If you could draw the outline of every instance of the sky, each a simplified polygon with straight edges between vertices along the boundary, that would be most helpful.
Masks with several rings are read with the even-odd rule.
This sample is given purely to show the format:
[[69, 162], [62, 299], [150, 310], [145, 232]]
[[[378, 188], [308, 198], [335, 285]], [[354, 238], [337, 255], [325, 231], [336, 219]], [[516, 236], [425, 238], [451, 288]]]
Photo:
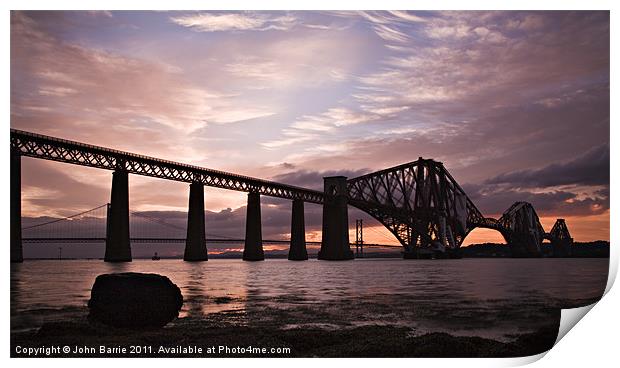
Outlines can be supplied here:
[[[323, 176], [344, 175], [350, 178], [424, 157], [441, 161], [484, 215], [498, 218], [515, 200], [533, 203], [547, 232], [558, 218], [565, 218], [576, 241], [609, 240], [610, 42], [609, 12], [525, 11], [371, 11], [219, 12], [73, 11], [11, 12], [11, 127], [196, 165], [321, 190]], [[67, 216], [109, 202], [112, 172], [26, 158], [22, 160], [22, 215], [26, 218]], [[184, 224], [188, 198], [188, 184], [135, 176], [130, 177], [130, 209]], [[244, 229], [246, 193], [206, 188], [207, 230], [242, 238]], [[290, 231], [290, 201], [262, 197], [263, 237], [285, 238]], [[353, 231], [356, 217], [365, 219], [367, 241], [396, 244], [396, 240], [370, 216], [351, 208], [348, 212]], [[321, 206], [306, 204], [307, 239], [320, 239]], [[503, 240], [493, 230], [474, 230], [464, 244]]]

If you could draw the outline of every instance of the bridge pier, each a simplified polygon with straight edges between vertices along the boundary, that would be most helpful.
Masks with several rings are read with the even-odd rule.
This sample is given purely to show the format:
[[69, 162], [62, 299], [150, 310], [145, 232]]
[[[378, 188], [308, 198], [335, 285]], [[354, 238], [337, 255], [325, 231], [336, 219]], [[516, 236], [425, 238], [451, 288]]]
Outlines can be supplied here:
[[325, 260], [350, 260], [355, 257], [349, 245], [348, 213], [347, 202], [347, 178], [343, 176], [324, 177], [324, 195], [323, 214], [322, 237], [321, 249], [318, 254], [318, 259]]
[[190, 184], [188, 215], [186, 242], [184, 254], [184, 261], [208, 261], [208, 254], [206, 245], [205, 226], [204, 199], [204, 187], [202, 183], [195, 182]]
[[245, 242], [243, 254], [243, 260], [248, 261], [260, 261], [264, 260], [264, 253], [262, 245], [261, 215], [260, 208], [260, 194], [257, 192], [249, 192], [248, 195], [246, 223]]
[[306, 247], [305, 234], [304, 207], [304, 202], [300, 199], [294, 199], [292, 203], [291, 235], [289, 252], [288, 257], [289, 260], [307, 260], [308, 256]]
[[534, 258], [541, 257], [541, 251], [542, 239], [538, 239], [535, 235], [528, 233], [513, 233], [510, 237], [508, 244], [510, 248], [512, 257], [517, 258]]
[[10, 262], [23, 262], [22, 236], [21, 221], [21, 156], [19, 153], [11, 152], [10, 157], [10, 222], [11, 226], [10, 231], [11, 242], [10, 247]]
[[550, 232], [549, 237], [550, 238], [554, 257], [566, 257], [571, 255], [572, 251], [573, 240], [568, 229], [565, 219], [557, 219], [555, 223]]
[[565, 239], [553, 239], [551, 242], [552, 249], [552, 253], [553, 257], [569, 257], [572, 253], [572, 239], [569, 240]]
[[118, 169], [113, 172], [111, 195], [111, 202], [108, 208], [107, 222], [105, 260], [107, 262], [128, 262], [132, 261], [130, 242], [129, 225], [129, 203], [128, 172]]

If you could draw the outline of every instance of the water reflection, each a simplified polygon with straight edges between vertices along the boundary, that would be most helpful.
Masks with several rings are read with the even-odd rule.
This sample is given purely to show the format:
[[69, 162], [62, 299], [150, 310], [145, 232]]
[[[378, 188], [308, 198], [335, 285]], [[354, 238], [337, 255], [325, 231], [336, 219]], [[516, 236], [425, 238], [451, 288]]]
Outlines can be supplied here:
[[201, 263], [190, 263], [185, 284], [184, 303], [185, 307], [181, 314], [180, 312], [180, 317], [201, 317], [203, 314], [203, 307], [206, 303], [207, 294], [205, 284], [205, 277], [203, 268]]
[[[192, 263], [175, 260], [148, 261], [144, 260], [116, 264], [99, 261], [29, 261], [11, 266], [11, 329], [39, 327], [44, 321], [85, 315], [91, 287], [98, 274], [114, 272], [150, 272], [165, 275], [181, 288], [184, 300], [181, 318], [201, 318], [217, 312], [238, 310], [259, 319], [277, 318], [263, 313], [267, 308], [282, 310], [281, 321], [272, 321], [282, 326], [317, 325], [329, 327], [383, 324], [406, 326], [415, 331], [443, 331], [467, 334], [506, 334], [519, 329], [536, 319], [549, 318], [542, 313], [550, 307], [575, 306], [601, 296], [606, 283], [608, 259], [473, 259], [437, 261], [406, 261], [398, 259], [364, 259], [346, 262], [268, 260], [264, 262], [243, 262], [239, 260], [212, 260], [200, 263]], [[253, 322], [245, 318], [244, 323]]]

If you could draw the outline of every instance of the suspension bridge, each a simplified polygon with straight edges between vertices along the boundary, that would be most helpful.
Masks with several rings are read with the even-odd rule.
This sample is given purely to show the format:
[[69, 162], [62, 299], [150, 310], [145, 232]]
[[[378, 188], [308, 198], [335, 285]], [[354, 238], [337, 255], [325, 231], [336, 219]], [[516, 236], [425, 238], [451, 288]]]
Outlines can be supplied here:
[[[526, 202], [516, 202], [498, 219], [486, 217], [482, 214], [441, 162], [422, 158], [418, 160], [351, 179], [341, 176], [325, 177], [323, 192], [271, 181], [190, 165], [33, 133], [11, 129], [11, 262], [23, 261], [22, 242], [47, 242], [54, 239], [105, 241], [105, 260], [112, 262], [132, 261], [131, 242], [185, 242], [184, 261], [203, 261], [208, 259], [206, 242], [244, 242], [243, 260], [253, 261], [264, 260], [263, 243], [285, 242], [290, 244], [289, 260], [304, 260], [308, 259], [305, 236], [304, 202], [319, 204], [323, 207], [322, 239], [318, 258], [325, 260], [345, 260], [355, 258], [350, 245], [355, 244], [357, 252], [362, 244], [360, 222], [355, 243], [349, 242], [348, 206], [353, 206], [367, 213], [386, 227], [401, 244], [404, 258], [458, 257], [458, 251], [466, 236], [475, 228], [493, 229], [501, 233], [515, 257], [540, 257], [543, 239], [551, 240], [555, 255], [562, 256], [570, 252], [573, 240], [563, 219], [558, 219], [550, 232], [545, 232], [533, 206]], [[22, 229], [21, 206], [21, 157], [49, 160], [113, 171], [110, 203], [63, 219], [55, 219], [46, 224], [33, 224]], [[163, 223], [163, 219], [149, 218], [129, 210], [129, 174], [189, 183], [189, 201], [186, 226]], [[248, 193], [245, 238], [227, 239], [205, 233], [204, 185]], [[266, 240], [262, 239], [260, 195], [292, 200], [291, 240]], [[65, 226], [79, 217], [85, 220], [83, 229], [73, 229], [69, 236], [40, 236], [47, 225], [48, 234], [54, 234], [53, 226]], [[105, 211], [105, 215], [95, 216], [94, 211]], [[147, 233], [139, 228], [150, 225]]]
[[[73, 243], [84, 244], [105, 242], [107, 237], [107, 217], [111, 205], [107, 203], [91, 209], [60, 218], [48, 219], [44, 218], [30, 225], [22, 227], [22, 244], [44, 244]], [[150, 244], [163, 243], [184, 243], [188, 240], [184, 237], [185, 227], [181, 224], [170, 223], [168, 219], [135, 211], [130, 211], [130, 225], [131, 243], [146, 243]], [[205, 243], [244, 243], [244, 238], [205, 232]], [[363, 247], [401, 248], [400, 246], [388, 244], [364, 243], [361, 227], [361, 220], [357, 220], [360, 225], [355, 242], [350, 244], [357, 246], [363, 254]], [[262, 239], [263, 244], [289, 244], [291, 240], [281, 239]], [[321, 241], [306, 241], [306, 244], [321, 245]], [[376, 234], [386, 237], [387, 236], [369, 228]]]

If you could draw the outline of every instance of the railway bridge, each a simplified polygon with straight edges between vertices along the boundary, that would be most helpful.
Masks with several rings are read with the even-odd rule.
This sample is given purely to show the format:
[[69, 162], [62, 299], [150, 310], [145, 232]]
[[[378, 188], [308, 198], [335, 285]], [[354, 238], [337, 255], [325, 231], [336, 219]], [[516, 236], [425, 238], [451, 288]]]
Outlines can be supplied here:
[[208, 259], [205, 231], [204, 186], [248, 192], [243, 259], [249, 261], [264, 260], [261, 220], [260, 196], [270, 196], [292, 200], [291, 234], [289, 260], [304, 260], [308, 258], [305, 237], [304, 202], [323, 205], [322, 240], [318, 258], [325, 260], [346, 260], [354, 258], [349, 239], [348, 205], [357, 207], [382, 223], [402, 245], [404, 258], [413, 258], [442, 256], [449, 257], [458, 256], [458, 251], [468, 233], [477, 227], [494, 229], [500, 232], [516, 257], [540, 257], [543, 239], [550, 239], [558, 256], [570, 251], [572, 240], [564, 219], [558, 219], [550, 232], [545, 232], [533, 207], [527, 202], [516, 202], [499, 219], [485, 218], [441, 162], [420, 158], [415, 161], [351, 179], [342, 176], [324, 177], [324, 191], [318, 191], [266, 180], [166, 160], [19, 130], [11, 129], [10, 137], [11, 193], [11, 262], [23, 261], [21, 214], [21, 157], [50, 160], [112, 171], [111, 195], [107, 218], [105, 261], [124, 262], [132, 260], [129, 225], [129, 200], [128, 179], [131, 174], [189, 183], [189, 195], [184, 257], [185, 261], [204, 261]]

